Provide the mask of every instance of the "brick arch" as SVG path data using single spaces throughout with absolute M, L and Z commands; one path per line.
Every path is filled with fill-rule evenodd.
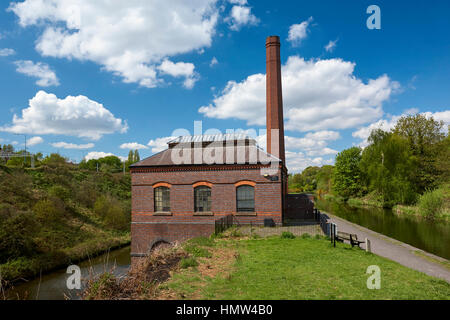
M 154 240 L 150 243 L 149 250 L 148 249 L 149 253 L 151 251 L 158 246 L 158 245 L 163 244 L 171 245 L 172 243 L 169 241 L 163 238 L 158 238 Z
M 193 184 L 193 188 L 195 188 L 201 186 L 206 186 L 210 188 L 212 188 L 213 184 L 209 182 L 205 181 L 201 181 L 197 182 Z
M 234 184 L 236 188 L 237 187 L 244 185 L 248 185 L 254 187 L 256 186 L 256 182 L 248 180 L 241 180 L 243 181 L 239 181 Z
M 171 188 L 172 185 L 168 183 L 164 182 L 159 182 L 152 185 L 153 188 L 161 187 L 164 187 Z

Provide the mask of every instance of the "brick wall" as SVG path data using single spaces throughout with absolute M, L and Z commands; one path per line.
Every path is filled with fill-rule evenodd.
M 162 240 L 169 242 L 180 241 L 199 236 L 208 236 L 214 232 L 214 221 L 227 214 L 234 214 L 234 224 L 263 224 L 265 218 L 272 218 L 276 224 L 282 224 L 282 185 L 280 171 L 278 173 L 278 181 L 272 181 L 263 176 L 259 168 L 225 170 L 185 171 L 155 171 L 153 167 L 149 173 L 141 169 L 137 172 L 132 172 L 132 255 L 138 255 L 147 253 L 155 241 Z M 255 183 L 255 213 L 248 215 L 236 212 L 236 188 L 235 184 L 244 180 Z M 200 216 L 194 215 L 194 184 L 203 181 L 212 183 L 211 192 L 211 210 L 214 216 Z M 170 184 L 170 198 L 171 216 L 154 216 L 153 184 L 164 182 Z

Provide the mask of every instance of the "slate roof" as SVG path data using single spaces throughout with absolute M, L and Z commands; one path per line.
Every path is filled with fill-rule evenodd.
M 255 140 L 243 134 L 233 135 L 222 134 L 218 135 L 188 136 L 180 137 L 168 142 L 169 148 L 132 165 L 129 167 L 143 167 L 166 166 L 189 165 L 239 164 L 267 164 L 270 162 L 281 162 L 280 159 L 266 152 L 257 145 Z M 235 141 L 231 147 L 230 141 Z

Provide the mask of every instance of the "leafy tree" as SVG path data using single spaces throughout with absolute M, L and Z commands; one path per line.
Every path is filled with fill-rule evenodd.
M 140 156 L 138 150 L 133 150 L 135 151 L 130 150 L 128 155 L 128 159 L 125 164 L 127 172 L 128 170 L 129 172 L 129 166 L 135 163 L 140 161 Z
M 446 136 L 443 130 L 444 125 L 443 121 L 435 121 L 432 117 L 428 118 L 420 114 L 401 117 L 392 132 L 406 139 L 413 155 L 417 157 L 419 166 L 415 173 L 415 182 L 422 194 L 427 188 L 434 188 L 439 177 L 440 173 L 436 166 L 436 159 L 439 153 L 439 146 Z
M 42 162 L 42 164 L 50 166 L 59 166 L 64 165 L 67 163 L 68 159 L 62 156 L 57 153 L 52 153 L 44 158 L 41 162 Z
M 325 192 L 327 193 L 331 191 L 332 187 L 332 178 L 334 167 L 335 166 L 329 165 L 325 165 L 320 168 L 316 175 L 316 185 L 317 183 L 316 189 L 320 191 L 321 192 Z
M 83 160 L 78 166 L 82 169 L 88 169 L 86 170 L 96 171 L 97 167 L 103 172 L 112 172 L 112 173 L 121 171 L 122 169 L 122 162 L 118 157 L 114 156 L 108 156 L 103 158 L 95 159 L 91 159 L 88 161 Z
M 437 183 L 441 184 L 450 181 L 450 134 L 445 139 L 439 143 L 437 147 L 439 151 L 436 158 L 435 163 L 436 170 L 440 173 L 439 177 L 437 179 Z
M 134 162 L 134 154 L 132 150 L 130 150 L 128 156 L 128 161 L 127 159 L 128 164 L 133 164 Z
M 363 185 L 370 191 L 374 191 L 382 196 L 385 206 L 389 207 L 399 203 L 409 204 L 415 201 L 416 195 L 413 174 L 416 170 L 417 166 L 417 162 L 411 151 L 405 138 L 401 137 L 394 133 L 390 133 L 379 129 L 372 132 L 368 140 L 370 144 L 363 152 L 361 161 L 362 181 Z
M 138 150 L 135 150 L 134 153 L 134 163 L 139 162 L 140 160 L 140 156 Z
M 360 169 L 361 153 L 361 148 L 357 147 L 353 147 L 342 151 L 336 156 L 335 166 L 333 176 L 333 189 L 336 193 L 346 199 L 352 196 L 358 196 L 361 192 L 361 173 Z

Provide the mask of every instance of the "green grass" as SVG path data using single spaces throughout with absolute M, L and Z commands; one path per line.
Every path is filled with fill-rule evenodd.
M 195 267 L 199 265 L 198 264 L 197 260 L 193 257 L 189 257 L 181 259 L 180 263 L 180 267 L 183 269 L 191 267 Z
M 397 299 L 450 299 L 450 284 L 405 267 L 389 260 L 350 246 L 338 243 L 336 248 L 332 247 L 328 241 L 321 239 L 283 239 L 278 236 L 264 239 L 231 241 L 222 241 L 222 246 L 233 246 L 239 253 L 234 263 L 233 272 L 227 275 L 220 274 L 213 278 L 202 278 L 194 268 L 175 275 L 173 282 L 166 285 L 180 292 L 189 293 L 196 291 L 196 297 L 211 299 Z M 366 285 L 369 276 L 366 271 L 369 265 L 378 265 L 381 270 L 381 290 L 369 290 Z M 190 279 L 185 282 L 179 279 Z

